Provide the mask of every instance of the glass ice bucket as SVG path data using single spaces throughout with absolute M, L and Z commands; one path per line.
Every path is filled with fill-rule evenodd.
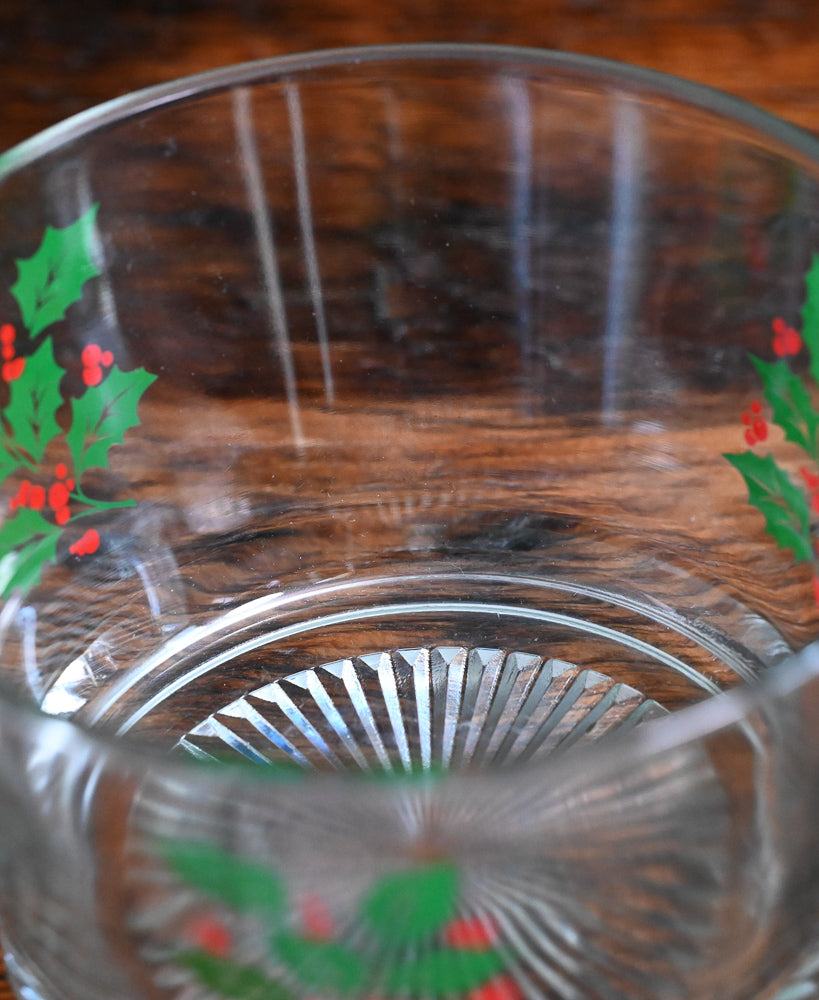
M 528 50 L 435 46 L 322 53 L 230 68 L 123 98 L 73 119 L 0 156 L 0 925 L 9 974 L 22 1000 L 723 1000 L 816 998 L 819 892 L 819 573 L 819 142 L 722 94 L 620 65 Z

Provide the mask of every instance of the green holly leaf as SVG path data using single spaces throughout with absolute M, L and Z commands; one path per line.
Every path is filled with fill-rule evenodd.
M 5 522 L 0 530 L 0 598 L 6 600 L 16 589 L 24 592 L 39 583 L 44 564 L 55 561 L 58 540 L 62 532 L 61 528 L 47 521 L 38 511 L 23 509 Z
M 55 531 L 59 534 L 60 529 L 45 519 L 40 512 L 27 508 L 22 508 L 14 516 L 6 519 L 0 528 L 0 555 L 4 555 L 21 546 L 27 544 L 41 536 Z
M 390 995 L 407 996 L 438 997 L 466 994 L 483 985 L 506 968 L 507 962 L 504 956 L 496 951 L 473 951 L 451 948 L 441 948 L 409 959 L 388 969 L 386 973 L 383 992 Z
M 39 584 L 45 563 L 55 562 L 57 543 L 61 532 L 57 531 L 12 553 L 8 553 L 0 559 L 0 598 L 7 599 L 14 591 L 19 590 L 24 593 Z
M 771 455 L 761 457 L 749 451 L 748 452 L 723 455 L 742 475 L 748 489 L 750 503 L 764 515 L 767 532 L 776 540 L 779 547 L 792 550 L 797 561 L 812 561 L 813 557 L 810 533 L 810 514 L 806 497 L 802 491 L 793 484 L 785 472 L 779 468 Z
M 783 429 L 786 439 L 800 446 L 812 457 L 817 457 L 817 430 L 819 430 L 819 415 L 814 409 L 808 392 L 802 379 L 795 375 L 785 361 L 767 362 L 752 356 L 751 360 L 762 379 L 764 395 L 771 407 L 775 423 Z
M 13 453 L 13 446 L 2 423 L 0 423 L 0 484 L 2 484 L 8 476 L 21 467 L 21 463 Z
M 92 259 L 93 232 L 98 205 L 95 205 L 69 226 L 61 229 L 47 227 L 39 248 L 31 257 L 17 261 L 18 280 L 10 289 L 19 305 L 24 322 L 31 336 L 35 338 L 41 330 L 64 317 L 67 307 L 81 297 L 82 288 L 86 281 L 101 273 Z
M 240 858 L 213 845 L 181 842 L 173 842 L 165 846 L 164 855 L 167 864 L 184 883 L 238 911 L 263 913 L 268 919 L 278 919 L 284 916 L 286 897 L 284 885 L 276 873 L 256 863 Z
M 455 915 L 457 906 L 459 881 L 457 869 L 453 865 L 442 863 L 422 868 L 415 868 L 382 877 L 362 902 L 362 914 L 373 934 L 383 941 L 393 945 L 410 944 L 431 936 Z
M 75 473 L 78 480 L 86 470 L 93 467 L 106 468 L 109 462 L 108 453 L 111 447 L 122 443 L 127 430 L 139 424 L 138 405 L 140 398 L 156 377 L 142 368 L 130 371 L 124 371 L 114 364 L 107 377 L 97 386 L 90 388 L 80 397 L 71 401 L 71 426 L 65 437 L 73 459 Z
M 49 443 L 61 432 L 55 415 L 62 404 L 60 383 L 65 371 L 55 361 L 51 339 L 47 337 L 33 355 L 27 358 L 23 374 L 11 383 L 9 401 L 3 414 L 8 425 L 13 445 L 24 450 L 36 463 L 41 460 Z
M 801 314 L 802 324 L 802 339 L 810 355 L 810 372 L 814 379 L 819 383 L 819 255 L 814 253 L 811 264 L 805 278 L 806 292 Z
M 347 996 L 361 991 L 368 971 L 361 958 L 353 951 L 338 943 L 307 939 L 293 933 L 282 933 L 272 938 L 271 947 L 274 954 L 297 980 L 304 989 L 313 992 L 341 996 Z
M 177 963 L 188 969 L 195 977 L 213 993 L 235 1000 L 294 1000 L 293 994 L 282 985 L 264 974 L 261 970 L 226 959 L 218 958 L 201 951 L 189 951 L 178 955 L 176 959 Z

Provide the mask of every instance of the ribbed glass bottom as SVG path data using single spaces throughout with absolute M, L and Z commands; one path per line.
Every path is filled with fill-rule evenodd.
M 708 963 L 729 896 L 733 831 L 730 806 L 708 753 L 697 743 L 631 769 L 613 768 L 605 781 L 574 765 L 574 749 L 650 722 L 752 676 L 786 650 L 770 627 L 709 589 L 697 592 L 720 613 L 681 615 L 664 603 L 595 587 L 568 586 L 546 580 L 456 575 L 388 578 L 327 586 L 240 606 L 208 624 L 174 635 L 158 653 L 103 684 L 90 658 L 51 687 L 46 707 L 71 706 L 84 722 L 208 763 L 260 765 L 252 797 L 238 783 L 234 799 L 203 781 L 180 782 L 177 770 L 152 772 L 134 789 L 115 894 L 129 909 L 121 943 L 145 988 L 193 1000 L 215 997 L 351 1000 L 522 1000 L 672 996 L 690 971 Z M 310 770 L 353 773 L 345 781 L 300 780 Z M 423 931 L 401 924 L 405 912 L 413 912 Z M 246 886 L 253 903 L 236 896 L 236 885 Z
M 236 755 L 260 763 L 286 759 L 308 767 L 401 770 L 471 768 L 528 760 L 666 714 L 666 709 L 631 686 L 600 672 L 556 659 L 498 649 L 437 646 L 386 651 L 326 663 L 254 689 L 214 711 L 181 738 L 178 746 L 203 759 L 224 759 Z

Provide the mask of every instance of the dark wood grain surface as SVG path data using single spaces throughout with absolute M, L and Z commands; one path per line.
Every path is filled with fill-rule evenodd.
M 819 134 L 819 7 L 814 0 L 520 0 L 513 4 L 499 0 L 193 0 L 61 0 L 0 0 L 0 148 L 4 149 L 71 114 L 134 89 L 229 63 L 327 47 L 379 43 L 451 41 L 529 45 L 608 57 L 680 75 L 730 92 Z M 11 990 L 0 972 L 0 1000 L 10 1000 Z

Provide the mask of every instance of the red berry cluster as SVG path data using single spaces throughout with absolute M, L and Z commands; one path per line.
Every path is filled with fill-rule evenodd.
M 101 381 L 103 376 L 103 368 L 109 368 L 113 363 L 113 353 L 109 350 L 103 351 L 98 344 L 87 344 L 82 350 L 81 359 L 83 366 L 83 371 L 82 375 L 85 385 L 91 387 L 98 385 Z
M 766 421 L 761 414 L 762 408 L 761 403 L 755 399 L 750 405 L 749 410 L 742 413 L 742 420 L 746 427 L 744 436 L 747 443 L 752 446 L 766 439 L 768 435 L 768 426 Z
M 68 477 L 68 470 L 64 463 L 59 463 L 55 469 L 55 479 L 47 489 L 39 484 L 35 484 L 28 480 L 23 480 L 17 492 L 10 500 L 10 508 L 14 511 L 20 508 L 26 508 L 37 511 L 42 510 L 47 505 L 52 510 L 56 523 L 60 525 L 66 524 L 70 517 L 69 501 L 70 497 L 70 492 L 74 487 L 74 480 Z
M 215 959 L 229 959 L 234 952 L 236 941 L 230 928 L 215 913 L 203 913 L 192 918 L 187 924 L 184 935 L 190 945 L 200 948 Z M 485 951 L 494 947 L 498 940 L 498 928 L 489 917 L 477 916 L 470 918 L 460 918 L 449 923 L 444 932 L 445 943 L 455 949 Z M 313 940 L 331 940 L 336 930 L 335 921 L 323 900 L 315 895 L 302 897 L 299 903 L 300 920 L 305 936 Z M 510 974 L 500 974 L 466 994 L 465 1000 L 524 1000 L 521 988 Z
M 779 358 L 798 354 L 802 347 L 802 339 L 797 330 L 787 324 L 780 316 L 773 320 L 772 325 L 774 334 L 772 346 L 774 352 Z
M 93 554 L 99 548 L 100 540 L 98 532 L 94 529 L 89 529 L 84 533 L 82 537 L 75 542 L 70 546 L 69 550 L 73 555 L 80 556 Z
M 56 478 L 49 488 L 48 493 L 48 502 L 55 515 L 55 519 L 58 524 L 65 524 L 69 519 L 70 515 L 69 506 L 70 492 L 75 486 L 74 480 L 68 477 L 68 471 L 65 463 L 58 463 L 54 470 Z
M 5 382 L 10 383 L 16 380 L 22 375 L 25 368 L 25 358 L 17 356 L 14 344 L 16 337 L 16 332 L 13 325 L 6 323 L 0 326 L 0 357 L 2 357 L 2 366 L 0 370 L 0 374 Z
M 38 511 L 44 507 L 46 499 L 46 492 L 43 486 L 37 484 L 33 484 L 27 479 L 22 481 L 16 494 L 10 499 L 10 508 L 14 511 L 20 508 L 26 508 Z

